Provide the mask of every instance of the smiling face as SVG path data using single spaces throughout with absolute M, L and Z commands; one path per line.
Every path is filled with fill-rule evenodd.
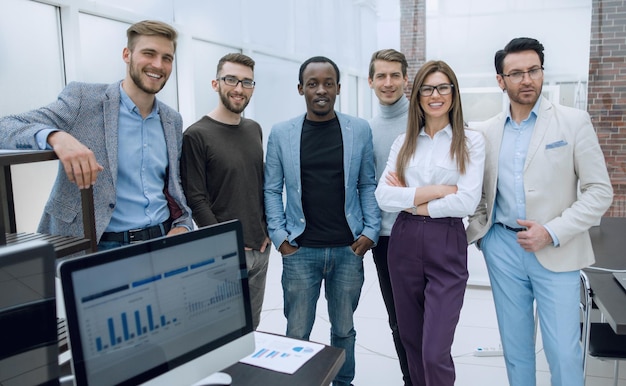
M 527 72 L 519 83 L 514 83 L 507 77 L 498 74 L 497 79 L 499 86 L 506 91 L 512 105 L 516 105 L 534 106 L 541 94 L 543 81 L 543 76 L 537 79 L 532 79 Z M 526 72 L 533 69 L 541 68 L 541 62 L 538 54 L 532 50 L 528 50 L 515 53 L 511 53 L 507 54 L 503 62 L 503 74 L 509 74 L 519 72 Z
M 236 114 L 242 113 L 247 106 L 253 93 L 254 89 L 243 88 L 241 81 L 235 86 L 229 86 L 220 78 L 228 76 L 233 77 L 240 81 L 247 80 L 254 80 L 253 70 L 249 67 L 238 63 L 225 62 L 222 67 L 217 79 L 212 81 L 212 86 L 215 91 L 219 93 L 220 99 L 220 103 L 229 111 Z
M 441 95 L 438 90 L 433 90 L 432 95 L 428 96 L 420 95 L 420 105 L 424 113 L 426 120 L 433 119 L 440 119 L 449 120 L 449 112 L 452 106 L 453 93 L 445 95 Z M 446 75 L 441 72 L 434 72 L 426 77 L 422 86 L 430 86 L 432 87 L 452 83 Z
M 124 48 L 123 54 L 123 58 L 127 65 L 127 72 L 129 77 L 136 88 L 147 94 L 157 94 L 164 86 L 172 71 L 174 56 L 174 46 L 173 42 L 162 36 L 147 36 L 143 35 L 138 37 L 132 53 L 129 48 Z
M 312 62 L 307 65 L 302 74 L 303 83 L 298 85 L 299 94 L 304 96 L 307 108 L 307 119 L 314 121 L 327 121 L 335 117 L 334 108 L 335 101 L 340 89 L 340 84 L 337 83 L 337 75 L 334 68 L 331 63 L 325 62 Z
M 374 73 L 373 78 L 368 78 L 369 85 L 374 91 L 381 105 L 392 105 L 404 96 L 404 90 L 408 82 L 408 76 L 402 74 L 402 66 L 400 62 L 396 62 L 383 60 L 376 60 L 374 63 Z

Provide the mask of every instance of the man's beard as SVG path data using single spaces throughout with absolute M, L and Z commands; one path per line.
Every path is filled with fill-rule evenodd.
M 163 75 L 163 81 L 159 88 L 156 90 L 147 86 L 143 81 L 141 77 L 142 71 L 136 68 L 135 67 L 131 56 L 129 67 L 129 73 L 132 80 L 139 89 L 149 94 L 156 94 L 163 89 L 165 85 L 167 80 L 167 76 Z M 156 74 L 160 72 L 155 71 Z
M 248 104 L 250 100 L 246 98 L 243 104 L 244 105 L 239 106 L 235 105 L 229 98 L 226 91 L 224 93 L 220 87 L 219 92 L 220 98 L 222 102 L 226 109 L 236 114 L 240 114 L 244 111 Z

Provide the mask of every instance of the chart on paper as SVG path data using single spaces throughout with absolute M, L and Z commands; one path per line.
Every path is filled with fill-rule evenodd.
M 256 348 L 254 353 L 243 359 L 240 362 L 284 373 L 292 374 L 316 354 L 323 349 L 323 345 L 317 343 L 293 339 L 277 335 L 263 333 L 257 331 L 255 334 L 255 342 Z

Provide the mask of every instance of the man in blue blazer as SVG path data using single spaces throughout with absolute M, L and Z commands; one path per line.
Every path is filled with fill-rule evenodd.
M 107 249 L 168 234 L 180 233 L 191 229 L 193 225 L 180 182 L 179 161 L 182 142 L 182 119 L 179 113 L 156 100 L 155 94 L 162 89 L 171 73 L 176 45 L 177 32 L 170 25 L 155 21 L 141 21 L 127 29 L 128 42 L 123 51 L 123 59 L 127 64 L 126 79 L 110 85 L 71 82 L 61 93 L 56 101 L 47 106 L 16 116 L 8 116 L 0 119 L 0 147 L 11 149 L 53 149 L 60 160 L 59 172 L 39 225 L 39 232 L 59 235 L 80 237 L 83 233 L 80 190 L 93 185 L 96 228 L 99 249 Z
M 362 257 L 377 242 L 380 225 L 380 212 L 374 195 L 376 183 L 371 129 L 365 120 L 334 112 L 335 99 L 340 89 L 338 66 L 326 57 L 312 57 L 300 66 L 298 92 L 305 97 L 307 113 L 272 127 L 267 146 L 264 190 L 266 214 L 270 238 L 283 257 L 283 271 L 284 313 L 287 319 L 287 336 L 302 339 L 309 339 L 313 324 L 322 281 L 325 281 L 325 290 L 331 327 L 331 345 L 345 349 L 346 359 L 332 385 L 349 385 L 354 378 L 355 366 L 354 350 L 356 334 L 353 323 L 353 314 L 357 307 L 364 278 Z M 283 202 L 283 187 L 286 191 L 286 206 Z

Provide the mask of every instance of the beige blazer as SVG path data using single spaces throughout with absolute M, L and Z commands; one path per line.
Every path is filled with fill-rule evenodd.
M 572 271 L 588 266 L 595 261 L 588 230 L 592 226 L 599 223 L 601 217 L 612 203 L 613 192 L 603 154 L 589 116 L 585 111 L 553 104 L 542 96 L 538 115 L 529 146 L 524 168 L 524 186 L 526 205 L 526 218 L 548 226 L 561 243 L 558 247 L 550 245 L 535 253 L 539 261 L 546 269 L 557 272 Z M 467 230 L 468 242 L 473 243 L 483 237 L 492 225 L 497 183 L 499 155 L 504 126 L 507 114 L 504 112 L 474 127 L 484 133 L 486 142 L 486 156 L 482 198 L 476 211 L 470 218 Z

